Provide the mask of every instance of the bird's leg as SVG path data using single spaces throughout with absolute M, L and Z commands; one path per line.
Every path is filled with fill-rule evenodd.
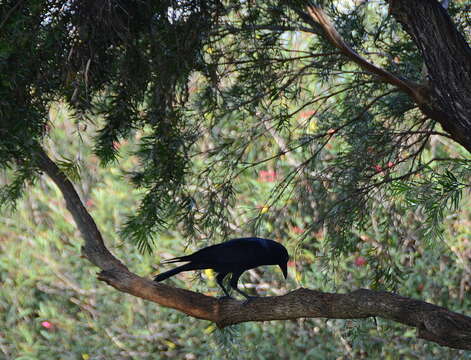
M 228 273 L 220 273 L 216 276 L 216 280 L 218 284 L 222 289 L 225 295 L 226 296 L 224 296 L 218 299 L 232 298 L 226 289 L 223 284 L 223 281 L 227 274 Z
M 238 288 L 238 281 L 242 273 L 243 272 L 236 272 L 234 273 L 233 273 L 231 278 L 230 285 L 233 289 L 245 297 L 247 299 L 244 301 L 244 305 L 248 303 L 253 299 L 257 297 L 251 296 L 249 295 L 244 292 Z

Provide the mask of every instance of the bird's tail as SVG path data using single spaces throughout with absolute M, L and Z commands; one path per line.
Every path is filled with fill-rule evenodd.
M 189 256 L 183 256 L 181 257 L 177 257 L 162 261 L 161 263 L 163 264 L 179 262 L 190 261 Z
M 164 280 L 179 273 L 184 271 L 195 270 L 193 266 L 190 264 L 186 264 L 181 266 L 180 266 L 173 269 L 160 274 L 154 277 L 154 282 L 159 282 Z

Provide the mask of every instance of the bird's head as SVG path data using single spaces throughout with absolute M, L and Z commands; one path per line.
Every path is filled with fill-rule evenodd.
M 282 263 L 278 264 L 281 269 L 285 279 L 287 278 L 287 262 Z
M 289 255 L 287 249 L 281 244 L 273 240 L 267 239 L 257 238 L 253 238 L 258 242 L 267 253 L 265 265 L 277 265 L 280 267 L 283 274 L 286 280 L 288 274 L 287 265 L 289 259 Z

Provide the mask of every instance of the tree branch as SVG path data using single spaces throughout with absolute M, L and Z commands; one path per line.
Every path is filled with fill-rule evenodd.
M 448 347 L 471 350 L 471 318 L 425 302 L 411 299 L 387 292 L 378 292 L 362 289 L 346 294 L 327 293 L 301 288 L 282 296 L 257 298 L 246 304 L 234 299 L 219 300 L 202 294 L 157 283 L 132 273 L 116 258 L 108 250 L 94 221 L 82 203 L 72 184 L 51 159 L 47 155 L 42 148 L 38 147 L 37 154 L 37 163 L 40 169 L 46 173 L 60 189 L 65 199 L 67 208 L 71 213 L 85 241 L 83 252 L 88 259 L 102 270 L 98 275 L 98 279 L 105 282 L 118 290 L 180 311 L 193 317 L 211 321 L 222 327 L 244 322 L 253 321 L 283 320 L 303 318 L 358 319 L 372 317 L 379 317 L 417 328 L 419 337 Z
M 418 84 L 402 78 L 376 66 L 359 55 L 345 42 L 323 10 L 318 6 L 309 4 L 302 19 L 311 24 L 316 23 L 314 33 L 321 33 L 333 46 L 337 48 L 348 58 L 379 79 L 396 87 L 410 96 L 426 116 L 440 123 L 445 130 L 452 136 L 453 140 L 459 143 L 471 152 L 471 74 L 471 49 L 461 33 L 457 30 L 445 8 L 447 2 L 430 1 L 420 0 L 388 0 L 390 7 L 390 13 L 401 23 L 416 45 L 421 53 L 428 71 L 429 77 L 427 84 Z M 306 16 L 310 18 L 308 22 Z
M 458 142 L 471 152 L 471 49 L 465 38 L 457 29 L 446 9 L 438 1 L 412 0 L 389 0 L 389 11 L 409 35 L 421 54 L 427 68 L 429 95 L 429 100 L 421 106 L 422 111 L 441 124 L 444 129 L 452 135 L 454 140 Z
M 377 76 L 382 81 L 388 83 L 398 88 L 406 93 L 414 99 L 418 103 L 425 102 L 424 95 L 425 90 L 423 86 L 401 78 L 377 66 L 363 58 L 350 47 L 343 39 L 335 28 L 327 15 L 319 6 L 313 5 L 309 5 L 307 8 L 307 12 L 312 20 L 321 27 L 325 38 L 334 46 L 340 50 L 343 54 L 358 65 L 363 69 L 372 74 Z
M 55 163 L 51 160 L 39 145 L 36 151 L 37 156 L 36 161 L 40 169 L 46 173 L 54 182 L 58 186 L 64 197 L 67 209 L 70 211 L 85 241 L 82 251 L 87 258 L 95 265 L 103 270 L 122 269 L 128 270 L 122 263 L 111 254 L 104 244 L 102 237 L 93 219 L 86 209 L 69 179 L 63 174 Z
M 471 318 L 429 303 L 404 297 L 391 293 L 361 289 L 345 294 L 327 293 L 301 288 L 282 296 L 256 298 L 247 304 L 234 299 L 220 300 L 195 292 L 171 287 L 148 280 L 131 273 L 117 272 L 101 272 L 98 278 L 119 290 L 157 303 L 164 306 L 176 309 L 194 317 L 215 322 L 220 328 L 240 323 L 251 321 L 285 320 L 303 318 L 358 319 L 378 317 L 395 321 L 418 329 L 418 337 L 448 347 L 471 350 Z

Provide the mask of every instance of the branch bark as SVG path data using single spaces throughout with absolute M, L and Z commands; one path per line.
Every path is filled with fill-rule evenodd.
M 429 80 L 429 97 L 421 110 L 440 123 L 444 129 L 452 135 L 454 139 L 471 152 L 471 49 L 464 37 L 457 29 L 447 11 L 437 0 L 388 0 L 390 6 L 389 11 L 409 35 L 419 50 L 427 67 Z
M 83 204 L 78 194 L 70 181 L 60 170 L 56 164 L 51 160 L 42 148 L 38 146 L 36 152 L 37 156 L 36 161 L 40 169 L 46 173 L 54 182 L 58 187 L 62 193 L 66 202 L 66 207 L 72 215 L 85 242 L 82 251 L 87 258 L 96 266 L 105 271 L 110 270 L 119 269 L 128 270 L 116 257 L 111 254 L 104 244 L 101 234 L 93 219 Z
M 432 304 L 386 292 L 378 292 L 362 289 L 346 294 L 327 293 L 301 288 L 282 296 L 257 298 L 247 304 L 234 299 L 221 300 L 198 293 L 157 283 L 134 274 L 106 248 L 101 235 L 93 219 L 82 203 L 72 184 L 45 152 L 42 148 L 38 147 L 37 154 L 37 166 L 48 175 L 60 189 L 65 199 L 67 208 L 71 213 L 85 241 L 82 251 L 89 260 L 102 270 L 98 275 L 98 279 L 105 282 L 118 290 L 185 313 L 196 318 L 212 321 L 220 327 L 251 321 L 283 320 L 303 318 L 358 319 L 372 317 L 379 317 L 417 328 L 419 337 L 448 347 L 471 350 L 471 318 Z
M 311 18 L 322 28 L 324 37 L 334 46 L 340 50 L 343 54 L 362 68 L 373 75 L 377 76 L 381 80 L 395 86 L 415 99 L 419 102 L 423 101 L 422 87 L 417 84 L 401 78 L 377 66 L 363 58 L 357 53 L 345 42 L 323 10 L 318 6 L 311 5 L 307 7 L 307 11 Z
M 428 69 L 429 77 L 427 83 L 418 84 L 391 73 L 378 67 L 359 55 L 345 42 L 323 10 L 319 6 L 311 5 L 306 8 L 306 13 L 316 25 L 315 32 L 319 33 L 348 58 L 383 82 L 391 84 L 411 97 L 425 115 L 441 124 L 454 140 L 471 152 L 471 49 L 462 35 L 456 28 L 447 12 L 437 0 L 388 0 L 390 7 L 390 12 L 403 26 L 419 50 Z

